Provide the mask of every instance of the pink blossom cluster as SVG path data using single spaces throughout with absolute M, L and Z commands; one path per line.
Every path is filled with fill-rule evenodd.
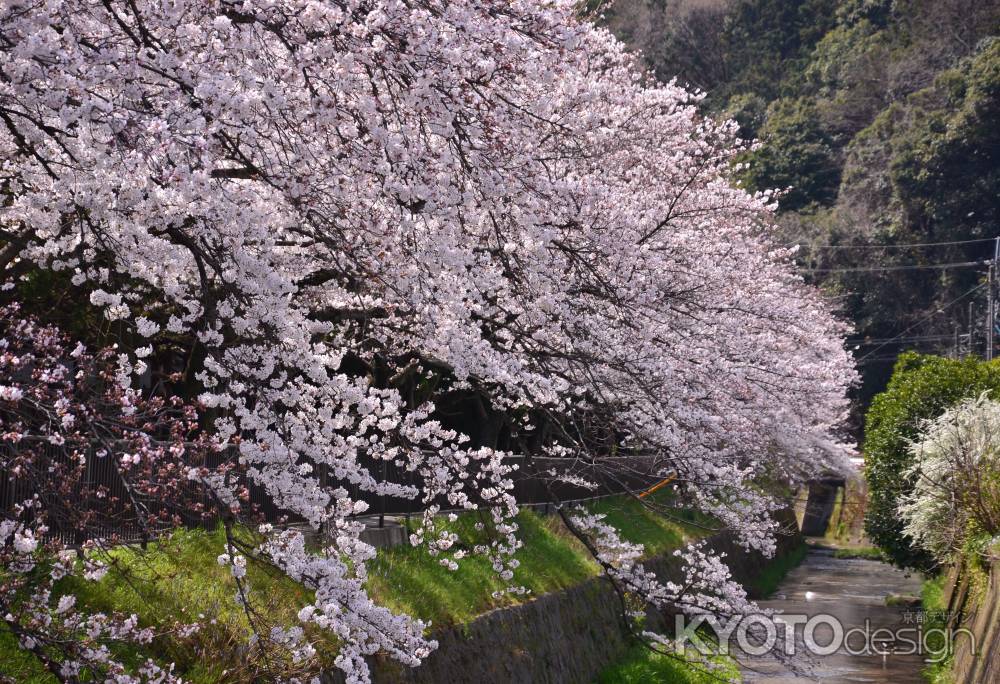
M 431 509 L 415 538 L 450 567 L 465 553 L 435 527 L 439 508 L 486 509 L 496 535 L 477 551 L 489 555 L 501 576 L 514 579 L 518 545 L 508 453 L 544 454 L 601 465 L 614 477 L 612 453 L 649 453 L 689 499 L 758 549 L 773 549 L 772 501 L 752 484 L 762 476 L 799 480 L 840 465 L 849 448 L 836 437 L 854 374 L 839 324 L 791 269 L 790 254 L 771 240 L 771 196 L 747 194 L 729 179 L 734 157 L 742 148 L 733 125 L 701 118 L 693 96 L 675 85 L 655 83 L 611 35 L 578 18 L 571 0 L 8 0 L 0 9 L 0 223 L 13 248 L 0 251 L 0 266 L 11 272 L 24 263 L 65 272 L 111 320 L 127 325 L 155 346 L 164 336 L 185 337 L 205 352 L 197 377 L 217 441 L 240 440 L 239 462 L 282 509 L 333 532 L 328 550 L 309 555 L 296 538 L 279 531 L 259 550 L 291 575 L 315 585 L 318 601 L 306 618 L 337 633 L 350 682 L 368 679 L 363 656 L 381 649 L 412 665 L 428 651 L 419 622 L 372 605 L 359 584 L 372 553 L 349 518 L 364 507 L 342 486 L 327 486 L 319 472 L 376 496 L 420 498 Z M 486 443 L 442 422 L 435 405 L 461 391 L 485 405 L 484 422 L 500 415 L 505 442 Z M 123 387 L 145 371 L 145 351 L 120 357 L 118 378 Z M 602 542 L 607 565 L 634 564 L 634 550 Z M 380 461 L 417 475 L 419 487 L 381 477 Z M 662 587 L 634 586 L 655 602 Z M 229 480 L 208 483 L 224 499 Z

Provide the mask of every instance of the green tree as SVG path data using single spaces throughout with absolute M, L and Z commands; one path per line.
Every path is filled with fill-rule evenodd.
M 741 0 L 731 4 L 731 9 L 726 18 L 722 41 L 726 51 L 729 79 L 718 87 L 719 93 L 710 93 L 719 104 L 725 103 L 733 93 L 751 92 L 772 100 L 784 94 L 782 85 L 789 76 L 801 71 L 815 45 L 834 25 L 837 0 Z
M 744 93 L 732 97 L 722 115 L 724 118 L 736 121 L 740 126 L 739 134 L 741 138 L 748 141 L 758 139 L 760 135 L 760 129 L 766 120 L 768 103 L 764 98 L 756 94 Z
M 912 106 L 920 110 L 891 163 L 892 183 L 899 198 L 904 220 L 915 232 L 923 228 L 927 233 L 962 238 L 994 235 L 1000 218 L 1000 66 L 1000 39 L 987 40 L 979 51 L 956 68 L 942 73 L 931 88 L 912 96 Z
M 840 176 L 840 169 L 831 137 L 821 126 L 814 103 L 806 99 L 781 100 L 772 103 L 759 134 L 763 146 L 748 156 L 749 167 L 742 178 L 752 190 L 791 188 L 780 200 L 781 209 L 800 210 L 816 205 L 830 205 L 836 197 Z
M 973 358 L 958 360 L 906 352 L 900 356 L 886 390 L 875 397 L 866 417 L 865 472 L 869 487 L 869 497 L 865 521 L 866 531 L 872 541 L 882 548 L 893 562 L 901 566 L 926 570 L 934 568 L 936 561 L 927 551 L 913 546 L 911 540 L 903 535 L 903 522 L 898 512 L 899 499 L 913 491 L 914 480 L 905 474 L 914 465 L 909 445 L 920 436 L 921 420 L 935 418 L 960 401 L 989 391 L 994 398 L 1000 397 L 1000 361 L 986 363 Z

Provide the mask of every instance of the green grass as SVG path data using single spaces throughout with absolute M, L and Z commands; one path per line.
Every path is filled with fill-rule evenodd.
M 188 640 L 180 641 L 165 636 L 142 649 L 117 648 L 115 655 L 133 665 L 150 657 L 162 663 L 174 662 L 185 679 L 195 684 L 247 681 L 252 678 L 245 668 L 245 648 L 251 629 L 246 616 L 234 598 L 236 588 L 228 567 L 219 566 L 217 556 L 225 550 L 225 535 L 222 530 L 180 530 L 143 551 L 130 546 L 115 548 L 107 559 L 117 567 L 97 583 L 71 578 L 58 584 L 56 593 L 76 593 L 79 605 L 89 610 L 139 615 L 142 626 L 199 621 L 204 628 Z M 517 518 L 524 547 L 516 554 L 520 563 L 513 582 L 530 590 L 527 596 L 499 593 L 506 587 L 485 558 L 469 555 L 453 573 L 421 549 L 403 545 L 380 551 L 369 567 L 368 590 L 376 601 L 439 626 L 464 623 L 487 611 L 576 585 L 598 575 L 600 570 L 581 543 L 566 530 L 557 516 L 544 516 L 526 509 Z M 648 556 L 664 553 L 706 533 L 706 518 L 676 510 L 672 521 L 653 513 L 635 501 L 616 498 L 594 502 L 587 507 L 605 514 L 629 541 L 645 544 Z M 311 599 L 311 593 L 284 575 L 248 564 L 248 584 L 255 589 L 251 602 L 274 621 L 296 624 L 296 610 Z M 31 655 L 20 650 L 11 634 L 0 631 L 0 674 L 21 683 L 42 684 L 54 681 Z M 484 534 L 473 529 L 478 517 L 466 513 L 453 522 L 442 522 L 442 526 L 458 532 L 467 545 L 485 541 Z M 318 650 L 334 654 L 337 648 L 329 635 L 309 634 L 330 646 Z
M 691 539 L 709 535 L 718 525 L 707 516 L 688 509 L 666 508 L 670 503 L 669 494 L 651 496 L 652 503 L 663 508 L 666 515 L 660 515 L 632 498 L 609 497 L 590 503 L 587 507 L 594 512 L 604 514 L 608 523 L 619 529 L 622 537 L 628 541 L 643 544 L 647 555 L 652 556 L 676 549 Z
M 112 653 L 126 664 L 135 666 L 150 658 L 162 663 L 173 662 L 192 684 L 245 681 L 243 652 L 251 632 L 247 617 L 235 600 L 236 586 L 228 567 L 221 567 L 216 560 L 226 545 L 222 528 L 214 531 L 180 530 L 154 544 L 145 552 L 130 546 L 116 547 L 105 560 L 116 567 L 98 582 L 88 582 L 76 577 L 65 578 L 55 586 L 55 596 L 72 593 L 77 596 L 78 605 L 88 611 L 139 615 L 141 626 L 165 626 L 176 622 L 203 624 L 201 631 L 183 641 L 159 636 L 150 645 L 140 648 L 117 643 Z M 306 589 L 286 577 L 251 565 L 247 576 L 250 586 L 258 588 L 250 600 L 255 607 L 276 619 L 294 622 L 296 611 L 311 595 Z M 10 632 L 0 632 L 0 673 L 17 681 L 46 683 L 55 681 L 34 657 L 19 649 Z
M 884 552 L 877 547 L 858 547 L 856 548 L 840 548 L 835 550 L 833 554 L 835 558 L 844 559 L 860 559 L 882 561 L 887 561 Z
M 407 613 L 438 625 L 464 623 L 489 610 L 527 600 L 535 596 L 571 587 L 599 574 L 599 569 L 586 550 L 565 528 L 558 516 L 544 516 L 526 509 L 518 515 L 519 537 L 525 545 L 516 555 L 521 564 L 515 572 L 514 583 L 531 591 L 527 596 L 507 595 L 494 598 L 494 593 L 505 587 L 487 560 L 481 557 L 468 557 L 461 562 L 458 571 L 449 571 L 417 547 L 399 546 L 382 551 L 370 567 L 368 588 L 374 598 L 395 610 Z M 591 510 L 605 514 L 608 521 L 620 529 L 624 538 L 645 545 L 647 555 L 656 555 L 681 546 L 691 540 L 705 534 L 705 529 L 695 524 L 705 520 L 685 512 L 676 512 L 676 522 L 653 513 L 636 501 L 615 497 L 594 502 L 588 505 Z M 456 522 L 442 525 L 459 533 L 462 538 L 476 540 L 479 534 L 472 528 L 477 519 L 471 515 L 461 515 Z
M 944 586 L 947 579 L 946 574 L 942 574 L 926 580 L 922 583 L 921 590 L 921 597 L 924 610 L 928 611 L 941 612 L 948 608 L 944 604 Z
M 844 487 L 837 487 L 833 509 L 830 516 L 825 538 L 832 540 L 837 540 L 846 536 L 846 529 L 842 520 L 842 514 L 845 496 L 845 491 Z
M 506 588 L 487 559 L 480 556 L 470 556 L 460 561 L 458 570 L 450 571 L 428 555 L 424 549 L 404 545 L 381 551 L 369 569 L 368 589 L 375 600 L 397 611 L 404 612 L 439 625 L 466 622 L 486 611 L 524 599 L 511 595 L 494 598 L 493 594 Z M 520 565 L 515 572 L 514 582 L 529 589 L 532 596 L 573 586 L 597 574 L 598 568 L 578 542 L 562 529 L 558 520 L 541 516 L 529 510 L 518 515 L 519 535 L 525 546 L 517 554 Z M 476 520 L 471 516 L 460 516 L 457 522 L 444 526 L 457 532 L 465 539 L 486 539 L 472 528 Z
M 146 553 L 132 547 L 119 547 L 112 554 L 122 573 L 111 572 L 99 583 L 78 582 L 73 590 L 84 604 L 98 610 L 112 610 L 139 615 L 145 625 L 167 624 L 174 619 L 200 622 L 204 627 L 189 641 L 179 643 L 169 638 L 156 643 L 155 656 L 160 660 L 174 663 L 193 682 L 237 681 L 241 679 L 242 652 L 252 632 L 246 615 L 235 599 L 236 586 L 229 567 L 220 566 L 216 557 L 226 549 L 224 531 L 219 528 L 213 531 L 181 529 Z M 276 621 L 295 622 L 297 608 L 311 599 L 311 593 L 282 574 L 250 563 L 246 581 L 252 592 L 251 603 L 258 611 Z
M 686 662 L 678 658 L 652 652 L 640 644 L 631 649 L 625 657 L 603 671 L 597 679 L 597 684 L 716 684 L 727 681 L 740 679 L 740 671 L 735 661 L 729 656 L 719 656 L 713 659 L 714 670 L 709 671 L 703 666 Z
M 906 594 L 890 594 L 885 597 L 885 605 L 888 607 L 918 607 L 922 604 L 922 600 L 918 597 Z
M 0 681 L 5 680 L 22 684 L 57 684 L 56 678 L 50 674 L 32 654 L 20 649 L 16 638 L 4 624 L 0 623 Z
M 753 598 L 765 598 L 771 595 L 777 588 L 788 572 L 800 565 L 808 553 L 808 545 L 803 542 L 791 551 L 768 561 L 754 580 L 747 585 L 748 592 Z
M 928 651 L 937 651 L 944 647 L 944 638 L 940 632 L 930 630 L 941 630 L 947 627 L 944 615 L 948 608 L 944 601 L 945 584 L 947 576 L 943 573 L 924 581 L 921 587 L 922 608 L 927 618 L 923 625 L 924 631 L 927 636 Z M 953 680 L 951 669 L 952 659 L 950 654 L 949 657 L 939 662 L 929 664 L 920 672 L 930 684 L 950 684 Z

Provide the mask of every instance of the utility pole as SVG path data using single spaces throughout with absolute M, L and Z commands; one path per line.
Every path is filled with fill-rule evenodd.
M 994 281 L 996 265 L 996 258 L 988 270 L 988 291 L 987 306 L 986 329 L 986 344 L 985 355 L 986 361 L 991 361 L 993 357 L 994 327 Z
M 995 246 L 993 260 L 989 268 L 988 275 L 988 300 L 987 323 L 986 346 L 986 360 L 990 362 L 993 358 L 994 344 L 994 339 L 996 326 L 994 293 L 997 270 L 1000 265 L 1000 236 L 995 241 Z
M 974 303 L 970 301 L 968 307 L 968 329 L 967 338 L 966 355 L 972 356 L 975 352 L 974 347 Z

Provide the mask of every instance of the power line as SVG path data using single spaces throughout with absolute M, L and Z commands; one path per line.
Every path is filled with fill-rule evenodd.
M 939 313 L 950 307 L 988 285 L 988 283 L 981 283 L 927 315 L 908 327 L 892 338 L 876 347 L 867 354 L 859 359 L 855 362 L 859 363 L 875 354 L 878 350 L 902 337 L 915 328 Z
M 881 244 L 852 244 L 840 245 L 834 244 L 816 245 L 812 245 L 808 243 L 792 243 L 788 246 L 799 246 L 808 249 L 901 249 L 971 244 L 985 242 L 991 242 L 996 240 L 996 238 L 981 238 L 968 240 L 939 242 L 913 243 Z
M 931 335 L 891 338 L 867 338 L 850 340 L 846 340 L 847 344 L 859 346 L 869 346 L 873 344 L 877 344 L 894 342 L 899 343 L 912 343 L 924 341 L 937 341 L 953 339 L 953 335 L 942 335 Z
M 955 262 L 936 264 L 918 264 L 883 266 L 869 266 L 855 267 L 799 269 L 799 272 L 806 273 L 862 272 L 902 271 L 911 270 L 931 270 L 968 267 L 989 265 L 990 261 L 968 261 L 966 262 Z
M 900 357 L 897 355 L 887 355 L 885 356 L 880 356 L 868 358 L 868 356 L 862 360 L 857 361 L 855 365 L 866 365 L 874 363 L 883 363 L 896 361 Z

